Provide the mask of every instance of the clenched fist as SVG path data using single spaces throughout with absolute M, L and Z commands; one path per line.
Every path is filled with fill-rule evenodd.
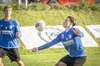
M 37 46 L 36 48 L 35 46 L 32 50 L 32 52 L 37 52 L 38 50 Z

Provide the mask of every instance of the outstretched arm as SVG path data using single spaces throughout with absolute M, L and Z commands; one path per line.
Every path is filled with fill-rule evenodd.
M 35 52 L 39 50 L 45 49 L 50 47 L 59 42 L 60 42 L 60 39 L 58 35 L 55 39 L 50 42 L 43 45 L 42 46 L 33 48 L 32 51 Z

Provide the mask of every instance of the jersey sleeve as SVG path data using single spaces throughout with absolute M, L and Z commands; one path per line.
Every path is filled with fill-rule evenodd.
M 79 37 L 82 37 L 80 38 L 84 37 L 84 33 L 82 32 L 77 28 L 76 28 L 80 33 Z
M 0 25 L 0 38 L 1 36 L 1 23 Z
M 47 43 L 39 47 L 38 46 L 38 50 L 40 50 L 48 48 L 56 44 L 61 41 L 60 36 L 59 34 L 55 39 L 50 42 Z
M 22 34 L 21 33 L 19 24 L 16 20 L 15 23 L 15 30 L 16 34 L 18 32 L 20 32 L 20 38 Z

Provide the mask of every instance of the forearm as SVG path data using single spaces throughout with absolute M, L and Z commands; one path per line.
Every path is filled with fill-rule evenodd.
M 80 38 L 84 37 L 84 33 L 82 32 L 81 31 L 79 36 L 82 37 Z
M 38 46 L 38 50 L 40 50 L 48 48 L 52 46 L 54 44 L 50 44 L 48 43 L 43 45 L 39 47 Z
M 55 39 L 50 42 L 43 45 L 39 47 L 38 46 L 38 50 L 40 50 L 48 48 L 52 46 L 53 45 L 58 44 L 56 43 L 60 42 L 60 39 L 58 35 Z
M 50 42 L 43 45 L 39 47 L 38 46 L 38 50 L 40 50 L 48 48 L 58 43 L 59 42 L 61 41 L 59 40 L 55 39 Z
M 18 38 L 22 35 L 21 34 L 20 30 L 18 26 L 16 26 L 16 31 L 15 29 L 16 33 L 16 37 Z

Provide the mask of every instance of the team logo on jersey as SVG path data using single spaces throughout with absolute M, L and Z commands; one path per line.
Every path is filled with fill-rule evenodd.
M 3 25 L 0 25 L 1 28 Z
M 7 26 L 4 28 L 7 29 Z
M 72 37 L 70 33 L 69 38 L 70 40 Z
M 12 29 L 12 26 L 9 26 L 9 29 Z
M 65 39 L 68 40 L 68 38 Z
M 64 34 L 62 34 L 62 40 L 64 38 Z

